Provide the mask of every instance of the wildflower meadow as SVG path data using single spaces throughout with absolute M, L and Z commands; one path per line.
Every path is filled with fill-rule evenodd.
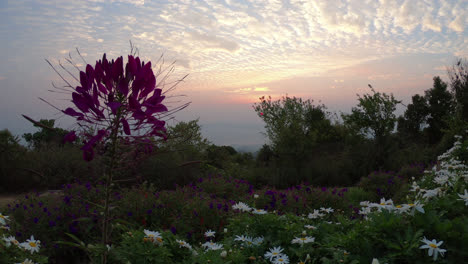
M 354 149 L 337 147 L 330 142 L 351 131 L 337 124 L 333 131 L 322 106 L 311 107 L 305 116 L 310 119 L 320 116 L 313 125 L 318 130 L 305 148 L 314 148 L 323 143 L 323 154 L 315 156 L 304 149 L 288 156 L 281 153 L 284 149 L 301 146 L 301 142 L 285 144 L 302 139 L 299 135 L 279 133 L 276 129 L 278 118 L 276 111 L 280 106 L 305 105 L 311 103 L 289 98 L 276 102 L 263 98 L 254 108 L 267 125 L 267 132 L 282 142 L 270 151 L 265 146 L 257 155 L 256 166 L 249 167 L 252 157 L 234 152 L 228 147 L 211 146 L 188 128 L 197 126 L 196 121 L 178 133 L 176 127 L 167 127 L 167 120 L 189 104 L 172 105 L 169 101 L 172 84 L 167 81 L 163 71 L 153 71 L 154 65 L 133 54 L 110 60 L 105 55 L 93 65 L 87 64 L 73 85 L 54 68 L 66 83 L 64 90 L 70 95 L 71 105 L 57 111 L 76 120 L 75 128 L 61 134 L 57 153 L 71 160 L 52 167 L 54 154 L 43 147 L 43 155 L 34 156 L 9 141 L 9 159 L 19 150 L 18 158 L 35 157 L 34 162 L 49 165 L 48 173 L 61 172 L 48 186 L 31 186 L 16 199 L 0 208 L 0 263 L 239 263 L 277 264 L 302 263 L 465 263 L 468 257 L 468 139 L 463 125 L 453 120 L 451 130 L 435 152 L 425 152 L 428 158 L 403 152 L 393 155 L 390 148 L 383 148 L 392 137 L 390 132 L 376 135 L 376 141 L 370 141 L 356 130 L 354 139 L 346 138 L 346 142 L 359 138 L 372 143 L 359 145 Z M 362 153 L 375 144 L 381 144 L 373 153 L 375 163 L 364 165 Z M 378 98 L 396 104 L 394 97 L 383 96 L 372 89 L 373 96 L 359 98 L 366 101 Z M 161 154 L 179 146 L 180 142 L 189 146 L 165 160 Z M 323 162 L 333 148 L 346 153 Z M 417 156 L 407 164 L 394 159 Z M 43 133 L 58 132 L 56 127 L 44 127 Z M 176 160 L 187 161 L 180 166 L 167 166 Z M 17 178 L 33 181 L 30 173 Z M 346 122 L 353 124 L 355 116 L 349 115 Z M 176 141 L 189 133 L 189 140 Z

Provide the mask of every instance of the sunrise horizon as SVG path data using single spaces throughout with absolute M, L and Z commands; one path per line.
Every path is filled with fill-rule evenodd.
M 0 50 L 4 62 L 0 67 L 0 87 L 2 91 L 0 110 L 0 129 L 8 129 L 17 135 L 34 131 L 34 127 L 20 115 L 25 114 L 35 119 L 57 119 L 57 124 L 65 129 L 69 128 L 72 122 L 37 98 L 44 98 L 60 108 L 71 106 L 71 102 L 66 96 L 50 93 L 51 83 L 60 84 L 60 78 L 44 60 L 48 60 L 56 66 L 71 54 L 82 71 L 85 65 L 76 52 L 78 48 L 86 63 L 93 65 L 105 52 L 110 59 L 123 56 L 125 62 L 131 50 L 129 41 L 139 49 L 139 56 L 146 61 L 151 60 L 155 71 L 162 62 L 156 63 L 162 55 L 165 67 L 174 62 L 175 71 L 169 77 L 175 80 L 189 74 L 171 94 L 184 96 L 175 99 L 176 103 L 191 102 L 190 106 L 174 116 L 177 121 L 189 121 L 199 118 L 204 136 L 217 145 L 260 145 L 265 143 L 263 123 L 251 107 L 262 96 L 270 96 L 276 101 L 284 96 L 299 97 L 326 105 L 331 113 L 349 112 L 357 103 L 357 94 L 369 93 L 368 83 L 372 85 L 377 91 L 392 94 L 406 105 L 414 94 L 420 94 L 432 87 L 433 77 L 438 76 L 448 82 L 447 70 L 457 59 L 468 57 L 468 1 L 353 1 L 349 0 L 331 1 L 215 1 L 144 1 L 117 0 L 69 1 L 24 1 L 0 2 L 0 32 L 7 37 Z M 405 108 L 401 106 L 396 112 L 401 115 Z M 78 76 L 79 72 L 71 67 L 72 74 Z

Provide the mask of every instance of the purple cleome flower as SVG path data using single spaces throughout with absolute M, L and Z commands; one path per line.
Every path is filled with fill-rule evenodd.
M 153 136 L 165 137 L 165 122 L 157 118 L 157 114 L 168 111 L 162 103 L 165 97 L 160 89 L 156 88 L 156 79 L 151 67 L 151 62 L 141 62 L 139 57 L 128 56 L 128 63 L 123 68 L 123 56 L 109 62 L 104 54 L 102 60 L 97 61 L 94 68 L 88 64 L 85 71 L 80 71 L 80 82 L 81 86 L 77 86 L 72 94 L 72 101 L 77 109 L 69 108 L 61 111 L 65 114 L 74 117 L 81 125 L 98 126 L 96 135 L 85 134 L 87 140 L 81 149 L 85 160 L 90 162 L 94 157 L 94 149 L 98 143 L 105 141 L 113 129 L 122 127 L 127 139 L 131 139 L 136 143 L 148 143 Z M 76 140 L 76 133 L 72 131 L 63 139 L 70 142 Z M 144 129 L 148 132 L 143 136 L 132 133 L 140 130 Z

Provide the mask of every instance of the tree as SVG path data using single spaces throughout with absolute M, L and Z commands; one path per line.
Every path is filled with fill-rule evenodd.
M 22 172 L 17 170 L 25 164 L 24 159 L 25 154 L 27 154 L 27 150 L 19 143 L 19 138 L 11 134 L 11 133 L 8 129 L 0 130 L 0 191 L 7 191 L 8 189 L 12 190 L 21 181 L 18 181 L 19 176 Z
M 402 135 L 406 137 L 411 140 L 416 140 L 420 138 L 422 130 L 426 123 L 428 117 L 429 111 L 426 99 L 425 97 L 417 94 L 412 97 L 412 103 L 408 105 L 404 115 L 398 118 L 397 131 Z
M 397 104 L 402 102 L 394 98 L 393 94 L 388 95 L 384 93 L 376 92 L 370 84 L 369 84 L 372 94 L 366 94 L 362 96 L 358 95 L 358 99 L 359 103 L 357 107 L 352 107 L 352 114 L 341 114 L 345 124 L 362 136 L 367 137 L 372 137 L 376 147 L 376 157 L 377 166 L 382 166 L 389 147 L 388 144 L 388 139 L 394 129 L 397 119 L 394 113 Z
M 34 133 L 26 133 L 22 136 L 26 141 L 31 148 L 37 149 L 51 143 L 55 143 L 62 146 L 64 136 L 69 132 L 65 130 L 60 128 L 54 127 L 55 123 L 55 119 L 41 119 L 38 124 L 34 124 L 34 127 L 38 127 L 41 129 Z
M 268 144 L 264 144 L 257 154 L 256 161 L 257 165 L 262 165 L 260 166 L 267 167 L 273 161 L 274 157 L 274 153 Z
M 208 140 L 202 136 L 201 131 L 201 127 L 198 123 L 198 119 L 187 122 L 178 122 L 175 126 L 171 126 L 167 128 L 167 141 L 163 142 L 162 145 L 165 148 L 172 151 L 186 151 L 197 152 L 199 153 L 205 151 L 210 144 Z
M 427 101 L 428 107 L 428 115 L 427 122 L 428 126 L 427 131 L 430 143 L 435 143 L 439 142 L 443 135 L 443 131 L 449 127 L 447 120 L 452 113 L 454 109 L 452 96 L 447 89 L 447 83 L 443 82 L 440 77 L 437 76 L 433 78 L 433 88 L 429 90 L 425 91 L 425 97 Z
M 448 70 L 448 74 L 450 79 L 450 86 L 455 99 L 457 116 L 463 123 L 468 123 L 468 59 L 458 59 L 454 66 L 453 66 Z
M 292 163 L 299 173 L 302 164 L 315 146 L 319 143 L 329 140 L 333 128 L 330 120 L 327 118 L 328 114 L 324 105 L 314 105 L 312 100 L 307 100 L 304 101 L 300 98 L 285 96 L 281 100 L 273 101 L 269 98 L 261 97 L 259 103 L 254 104 L 254 109 L 258 115 L 265 123 L 266 133 L 271 143 L 272 150 L 278 157 L 282 161 L 288 164 Z

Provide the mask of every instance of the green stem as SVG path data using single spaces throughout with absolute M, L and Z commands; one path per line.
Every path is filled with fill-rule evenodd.
M 114 119 L 112 123 L 112 131 L 110 136 L 111 144 L 110 157 L 110 161 L 107 170 L 107 176 L 105 190 L 104 210 L 104 214 L 102 234 L 102 238 L 101 240 L 103 245 L 107 245 L 109 237 L 109 223 L 111 219 L 110 214 L 109 208 L 110 202 L 110 197 L 112 189 L 113 173 L 115 165 L 116 159 L 116 154 L 118 139 L 119 126 L 121 114 L 120 110 L 117 115 Z M 107 251 L 102 255 L 101 262 L 103 264 L 107 263 Z

